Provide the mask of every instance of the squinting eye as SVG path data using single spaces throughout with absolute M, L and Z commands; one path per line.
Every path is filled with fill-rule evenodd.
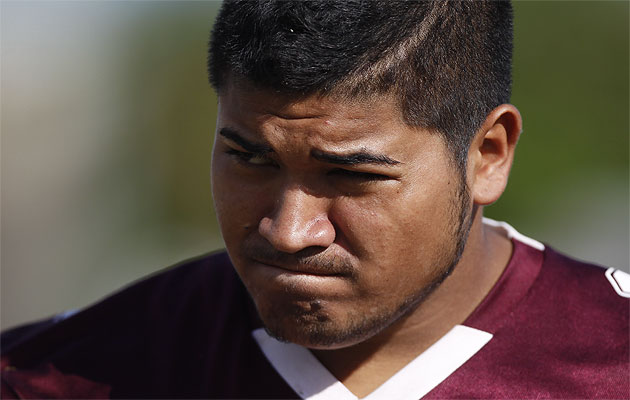
M 240 160 L 248 164 L 255 165 L 273 165 L 274 162 L 270 158 L 263 154 L 258 154 L 246 152 L 239 151 L 234 149 L 228 149 L 226 153 L 236 157 Z
M 253 156 L 249 159 L 249 163 L 257 165 L 262 165 L 271 163 L 269 162 L 271 161 L 267 158 L 262 156 Z
M 339 176 L 339 177 L 351 179 L 359 181 L 372 181 L 387 180 L 391 178 L 387 176 L 380 174 L 364 172 L 351 170 L 341 169 L 335 169 L 331 171 L 330 170 L 329 175 Z

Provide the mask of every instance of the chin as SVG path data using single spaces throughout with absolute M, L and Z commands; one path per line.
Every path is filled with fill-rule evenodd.
M 305 304 L 294 304 L 290 307 L 285 304 L 280 307 L 276 306 L 268 309 L 261 309 L 259 306 L 259 313 L 266 330 L 270 335 L 278 340 L 285 342 L 289 342 L 312 348 L 326 347 L 339 341 L 337 324 L 331 320 L 329 313 L 325 312 L 321 309 L 316 311 L 309 307 L 308 302 Z
M 330 304 L 322 304 L 318 301 L 311 301 L 288 306 L 284 304 L 267 307 L 258 307 L 260 316 L 269 335 L 281 341 L 294 343 L 311 349 L 330 350 L 352 346 L 370 338 L 383 330 L 400 317 L 400 313 L 382 310 L 369 316 L 362 312 L 353 310 L 340 313 L 330 309 Z
M 311 322 L 305 323 L 301 322 L 294 322 L 289 325 L 281 323 L 265 323 L 265 329 L 270 335 L 280 341 L 294 343 L 311 349 L 330 350 L 351 346 L 364 340 L 362 331 L 359 337 L 354 333 L 348 332 L 331 322 Z
M 392 303 L 388 304 L 371 302 L 367 304 L 356 302 L 350 304 L 316 300 L 290 301 L 264 301 L 256 304 L 261 319 L 269 335 L 281 341 L 294 343 L 308 348 L 322 350 L 332 350 L 352 346 L 369 339 L 383 332 L 396 322 L 403 319 L 419 307 L 423 301 L 444 279 L 453 268 L 449 268 L 444 271 L 430 284 L 411 295 L 402 297 L 398 303 Z

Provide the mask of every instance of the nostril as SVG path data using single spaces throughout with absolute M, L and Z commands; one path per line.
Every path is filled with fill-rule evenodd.
M 259 233 L 264 237 L 268 239 L 269 236 L 271 236 L 273 227 L 273 222 L 270 218 L 266 217 L 265 217 L 263 218 L 262 218 L 259 224 L 258 229 Z
M 310 247 L 327 247 L 335 241 L 335 231 L 330 221 L 324 216 L 317 217 L 300 220 L 294 218 L 286 219 L 265 217 L 260 220 L 258 230 L 261 236 L 269 242 L 275 249 L 283 252 L 292 254 Z
M 312 223 L 309 229 L 308 235 L 312 237 L 313 240 L 317 242 L 320 247 L 326 247 L 334 242 L 336 234 L 334 227 L 328 218 L 322 216 Z

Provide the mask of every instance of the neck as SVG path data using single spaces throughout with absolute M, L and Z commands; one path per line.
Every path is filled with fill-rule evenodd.
M 478 306 L 496 282 L 505 268 L 511 256 L 512 248 L 511 241 L 494 229 L 483 224 L 481 220 L 482 213 L 480 209 L 475 218 L 462 256 L 451 275 L 412 312 L 370 339 L 349 347 L 332 350 L 312 350 L 316 357 L 351 391 L 360 398 L 370 393 L 443 336 L 456 325 L 462 323 Z

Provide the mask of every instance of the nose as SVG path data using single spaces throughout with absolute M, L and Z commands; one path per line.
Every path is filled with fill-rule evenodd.
M 259 232 L 276 250 L 291 254 L 312 246 L 321 247 L 327 247 L 335 241 L 335 229 L 328 217 L 328 199 L 324 197 L 316 197 L 297 187 L 285 189 L 280 197 L 272 214 L 261 219 L 259 223 Z

